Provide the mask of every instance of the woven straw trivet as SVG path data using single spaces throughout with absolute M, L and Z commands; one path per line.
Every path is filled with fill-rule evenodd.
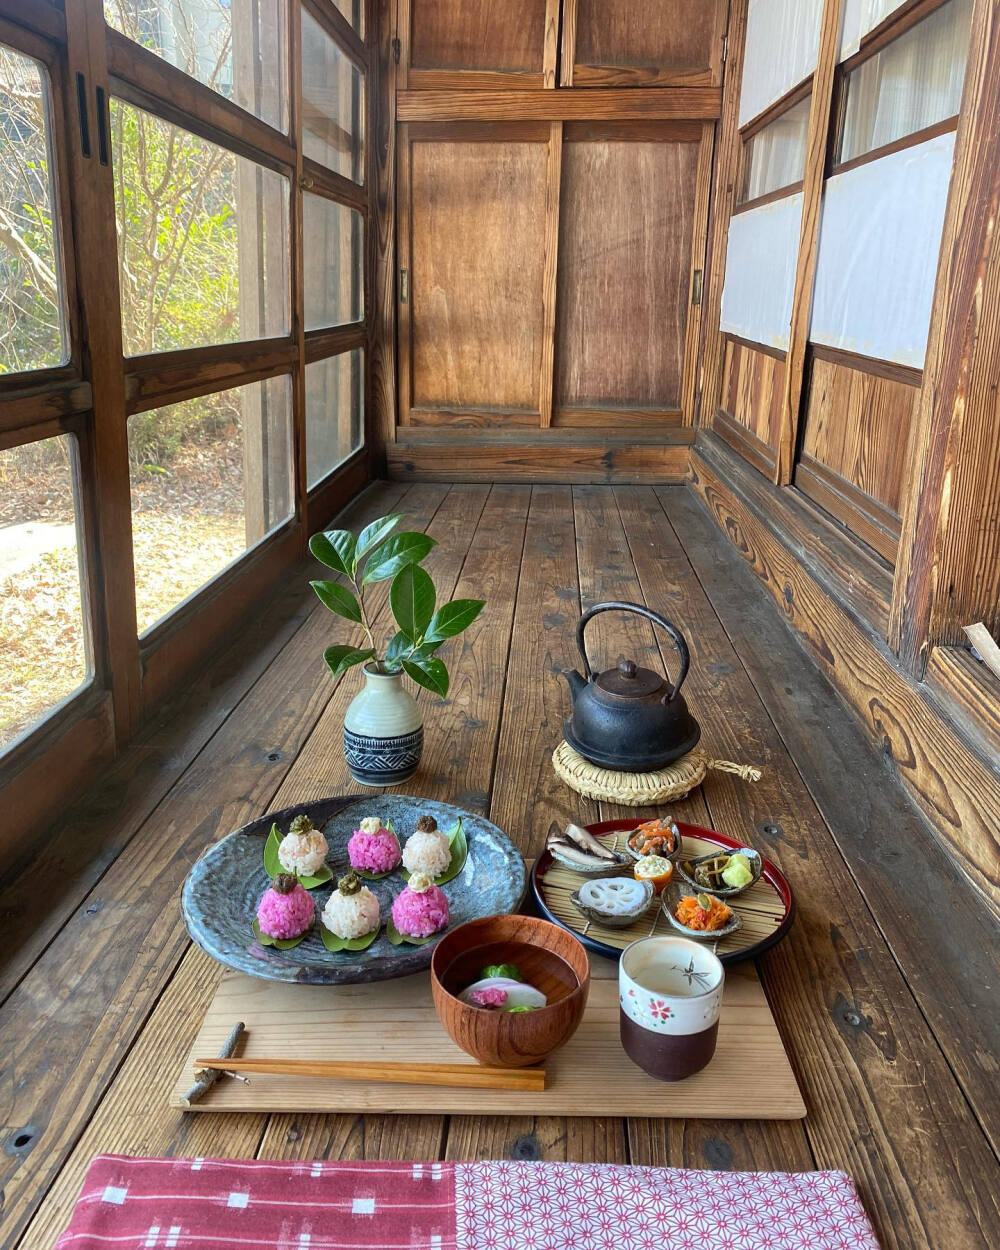
M 707 771 L 712 770 L 734 774 L 747 781 L 759 781 L 762 771 L 752 766 L 711 759 L 702 752 L 692 751 L 662 770 L 634 773 L 611 770 L 590 763 L 563 740 L 553 753 L 552 760 L 555 772 L 570 788 L 588 798 L 611 801 L 633 807 L 653 805 L 683 798 L 704 780 Z

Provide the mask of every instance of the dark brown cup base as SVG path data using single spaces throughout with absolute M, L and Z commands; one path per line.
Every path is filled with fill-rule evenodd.
M 638 1025 L 620 1008 L 620 1034 L 623 1047 L 630 1059 L 650 1076 L 663 1081 L 680 1081 L 701 1071 L 711 1060 L 716 1049 L 718 1021 L 707 1029 L 694 1034 L 676 1036 L 654 1032 Z

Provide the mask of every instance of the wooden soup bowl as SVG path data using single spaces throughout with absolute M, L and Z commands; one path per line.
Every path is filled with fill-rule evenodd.
M 582 1018 L 589 992 L 590 970 L 586 949 L 571 933 L 543 919 L 518 915 L 502 915 L 471 920 L 442 937 L 434 950 L 431 966 L 433 999 L 440 1021 L 454 1042 L 480 1063 L 498 1067 L 523 1067 L 540 1063 L 574 1034 Z M 476 949 L 491 946 L 489 963 L 516 963 L 524 979 L 552 1000 L 546 1007 L 527 1012 L 509 1013 L 466 1005 L 455 996 L 477 978 Z M 563 983 L 553 975 L 551 956 L 556 956 L 569 966 L 577 982 L 568 994 Z M 472 962 L 463 966 L 462 957 L 468 955 Z

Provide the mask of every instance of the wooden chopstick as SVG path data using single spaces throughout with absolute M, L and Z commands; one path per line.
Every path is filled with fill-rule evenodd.
M 531 1067 L 508 1069 L 467 1064 L 342 1061 L 298 1059 L 241 1058 L 237 1059 L 216 1057 L 194 1060 L 194 1070 L 213 1070 L 367 1081 L 378 1083 L 424 1084 L 441 1086 L 539 1092 L 545 1089 L 545 1068 Z

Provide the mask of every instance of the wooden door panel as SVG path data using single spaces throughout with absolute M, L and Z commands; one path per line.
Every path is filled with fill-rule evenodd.
M 562 80 L 563 86 L 666 85 L 718 85 L 722 79 L 722 51 L 727 9 L 726 0 L 662 0 L 654 5 L 647 0 L 564 0 Z
M 549 125 L 410 127 L 401 152 L 407 167 L 400 200 L 401 267 L 407 271 L 400 302 L 402 418 L 405 423 L 540 424 L 539 398 L 545 324 L 543 308 Z
M 403 0 L 400 10 L 400 27 L 404 35 L 401 86 L 409 89 L 514 86 L 520 88 L 554 87 L 558 22 L 558 0 L 505 0 L 501 5 L 492 0 Z
M 658 138 L 651 127 L 566 126 L 563 147 L 556 316 L 555 424 L 592 424 L 595 411 L 614 423 L 616 412 L 680 422 L 684 390 L 684 358 L 690 295 L 699 143 L 683 138 Z

